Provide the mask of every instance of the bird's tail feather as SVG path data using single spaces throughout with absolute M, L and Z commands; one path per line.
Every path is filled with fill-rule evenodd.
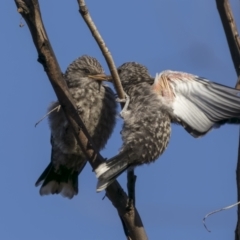
M 71 172 L 67 169 L 61 169 L 61 173 L 57 173 L 54 168 L 52 164 L 53 163 L 50 163 L 40 176 L 36 182 L 35 185 L 36 186 L 42 185 L 40 189 L 40 195 L 58 194 L 61 193 L 61 195 L 70 199 L 74 196 L 78 194 L 78 176 L 79 172 Z M 84 164 L 83 168 L 86 165 Z
M 106 162 L 100 165 L 95 171 L 96 175 L 98 179 L 97 188 L 97 192 L 99 192 L 107 188 L 117 177 L 129 167 L 128 162 L 126 158 L 126 154 L 122 153 L 119 154 Z

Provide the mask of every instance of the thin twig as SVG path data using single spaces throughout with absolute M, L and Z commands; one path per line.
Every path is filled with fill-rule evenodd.
M 105 43 L 98 30 L 91 17 L 87 7 L 84 0 L 77 0 L 78 2 L 79 8 L 79 12 L 89 28 L 101 51 L 106 61 L 112 76 L 115 89 L 119 97 L 119 99 L 125 99 L 125 95 L 117 70 L 114 62 L 110 52 Z M 136 177 L 134 173 L 134 169 L 128 171 L 127 176 L 128 174 L 128 182 L 127 184 L 128 188 L 128 192 L 130 193 L 129 197 L 127 211 L 132 212 L 133 210 L 133 215 L 135 215 L 134 211 L 135 207 L 135 187 Z M 128 232 L 132 232 L 132 239 L 147 239 L 147 237 L 143 227 L 141 228 L 143 229 L 137 228 L 133 231 L 128 230 Z M 139 225 L 139 222 L 142 222 L 141 219 L 135 219 L 136 223 L 135 227 L 136 226 Z M 125 229 L 127 225 L 125 223 L 124 228 L 124 229 L 125 235 L 126 233 L 126 229 Z M 122 102 L 121 105 L 123 109 L 124 104 Z M 128 235 L 125 236 L 128 238 L 130 236 Z M 121 217 L 121 221 L 123 220 Z M 135 234 L 136 236 L 133 235 Z
M 79 5 L 79 11 L 82 17 L 86 23 L 90 30 L 100 49 L 108 65 L 110 72 L 112 76 L 115 89 L 119 97 L 119 99 L 125 99 L 125 95 L 118 73 L 114 62 L 110 52 L 105 43 L 98 30 L 91 17 L 87 7 L 85 3 L 85 0 L 77 0 Z M 127 174 L 129 176 L 126 178 L 130 179 L 134 174 L 134 169 L 130 170 L 129 170 Z M 125 103 L 121 103 L 121 107 L 123 108 Z M 131 184 L 135 184 L 136 181 L 131 181 Z M 135 189 L 135 185 L 130 188 Z M 128 185 L 129 187 L 129 182 Z
M 57 110 L 58 113 L 61 107 L 61 105 L 59 105 L 53 109 L 43 116 L 35 125 L 35 127 L 43 120 L 51 113 L 56 110 Z
M 109 68 L 110 72 L 112 76 L 115 88 L 120 99 L 124 99 L 125 97 L 124 91 L 122 87 L 121 83 L 116 67 L 110 52 L 107 47 L 97 28 L 92 19 L 90 15 L 87 7 L 84 0 L 77 0 L 79 5 L 79 11 L 84 20 L 89 28 L 101 51 L 104 56 Z
M 240 204 L 240 202 L 238 202 L 236 203 L 223 208 L 219 209 L 216 210 L 211 212 L 204 216 L 206 217 L 203 218 L 203 222 L 204 226 L 208 232 L 212 232 L 207 228 L 206 224 L 205 220 L 206 222 L 206 220 L 209 216 L 222 211 L 225 210 L 231 209 L 232 208 Z

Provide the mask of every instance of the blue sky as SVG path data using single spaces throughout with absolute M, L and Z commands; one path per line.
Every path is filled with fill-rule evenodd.
M 1 164 L 0 171 L 1 194 L 0 215 L 0 239 L 9 240 L 32 239 L 36 240 L 95 239 L 125 239 L 116 211 L 108 199 L 102 200 L 104 193 L 95 193 L 96 179 L 88 165 L 79 177 L 79 195 L 71 200 L 56 195 L 41 197 L 33 184 L 50 161 L 50 133 L 46 119 L 35 129 L 34 124 L 45 114 L 48 104 L 56 98 L 43 68 L 37 61 L 37 54 L 27 26 L 19 27 L 21 16 L 17 13 L 14 1 L 4 0 L 0 17 L 1 29 L 0 46 L 1 79 L 0 100 L 1 104 L 0 147 Z M 232 204 L 237 201 L 235 176 L 239 130 L 239 126 L 226 126 L 212 131 L 205 137 L 195 140 L 181 126 L 173 126 L 170 144 L 164 154 L 154 164 L 137 168 L 136 204 L 142 218 L 149 239 L 183 240 L 209 240 L 216 239 L 220 240 L 233 239 L 237 216 L 237 208 L 214 215 L 207 219 L 207 225 L 213 231 L 209 234 L 203 227 L 202 218 L 210 211 Z M 219 16 L 215 4 L 215 0 L 203 0 L 199 1 L 185 0 L 114 1 L 106 0 L 99 1 L 87 0 L 87 4 L 94 20 L 114 58 L 117 67 L 127 61 L 136 61 L 147 66 L 152 75 L 163 70 L 169 69 L 189 72 L 229 86 L 235 86 L 236 76 Z M 84 54 L 88 54 L 97 58 L 109 73 L 103 56 L 78 12 L 77 1 L 40 1 L 42 14 L 47 32 L 63 72 L 71 61 Z M 121 145 L 120 131 L 122 123 L 119 118 L 117 127 L 105 150 L 101 151 L 104 157 L 110 157 L 116 154 Z M 239 13 L 240 5 L 239 0 L 232 0 L 231 2 L 238 26 L 240 23 Z M 126 174 L 122 174 L 119 180 L 122 186 L 126 187 Z

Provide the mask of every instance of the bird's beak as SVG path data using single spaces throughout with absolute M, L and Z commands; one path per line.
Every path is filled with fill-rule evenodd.
M 94 80 L 99 81 L 109 81 L 111 76 L 109 76 L 105 74 L 96 74 L 94 75 L 88 75 L 88 77 Z
M 110 75 L 105 76 L 107 77 L 107 80 L 106 81 L 112 82 L 112 76 Z

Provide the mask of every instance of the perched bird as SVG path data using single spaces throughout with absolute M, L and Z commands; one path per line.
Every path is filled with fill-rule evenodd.
M 157 159 L 167 146 L 170 137 L 171 129 L 171 120 L 166 107 L 159 101 L 159 97 L 152 89 L 151 83 L 154 81 L 149 74 L 147 68 L 139 64 L 133 62 L 129 62 L 122 65 L 118 70 L 119 75 L 125 93 L 129 96 L 130 100 L 129 104 L 126 110 L 121 113 L 124 120 L 123 128 L 121 132 L 123 141 L 123 145 L 118 155 L 110 159 L 106 162 L 100 165 L 95 171 L 98 178 L 97 192 L 103 190 L 118 176 L 124 171 L 130 167 L 152 162 Z
M 164 71 L 156 75 L 155 79 L 151 78 L 145 67 L 139 64 L 133 62 L 129 62 L 122 65 L 118 70 L 119 74 L 124 90 L 130 99 L 129 104 L 121 114 L 124 120 L 122 133 L 123 145 L 118 155 L 110 159 L 105 163 L 101 164 L 95 171 L 98 179 L 97 191 L 102 191 L 109 185 L 124 171 L 129 168 L 146 163 L 152 162 L 160 156 L 166 148 L 169 141 L 171 130 L 170 123 L 177 123 L 182 125 L 192 136 L 197 137 L 202 136 L 212 129 L 226 123 L 240 123 L 240 91 L 235 89 L 211 82 L 203 78 L 183 72 Z
M 102 81 L 106 78 L 103 69 L 98 61 L 92 57 L 84 55 L 73 62 L 69 65 L 64 76 L 68 87 L 77 107 L 79 114 L 87 129 L 98 151 L 104 147 L 112 132 L 115 125 L 117 106 L 114 93 L 108 86 L 104 85 Z M 86 164 L 86 158 L 79 146 L 75 137 L 63 112 L 60 107 L 60 110 L 51 112 L 49 116 L 49 124 L 51 132 L 51 143 L 52 147 L 51 162 L 38 179 L 35 185 L 38 186 L 42 183 L 40 190 L 40 195 L 55 194 L 61 193 L 65 197 L 71 198 L 78 193 L 78 176 Z M 59 105 L 58 101 L 51 103 L 48 110 L 51 111 Z

